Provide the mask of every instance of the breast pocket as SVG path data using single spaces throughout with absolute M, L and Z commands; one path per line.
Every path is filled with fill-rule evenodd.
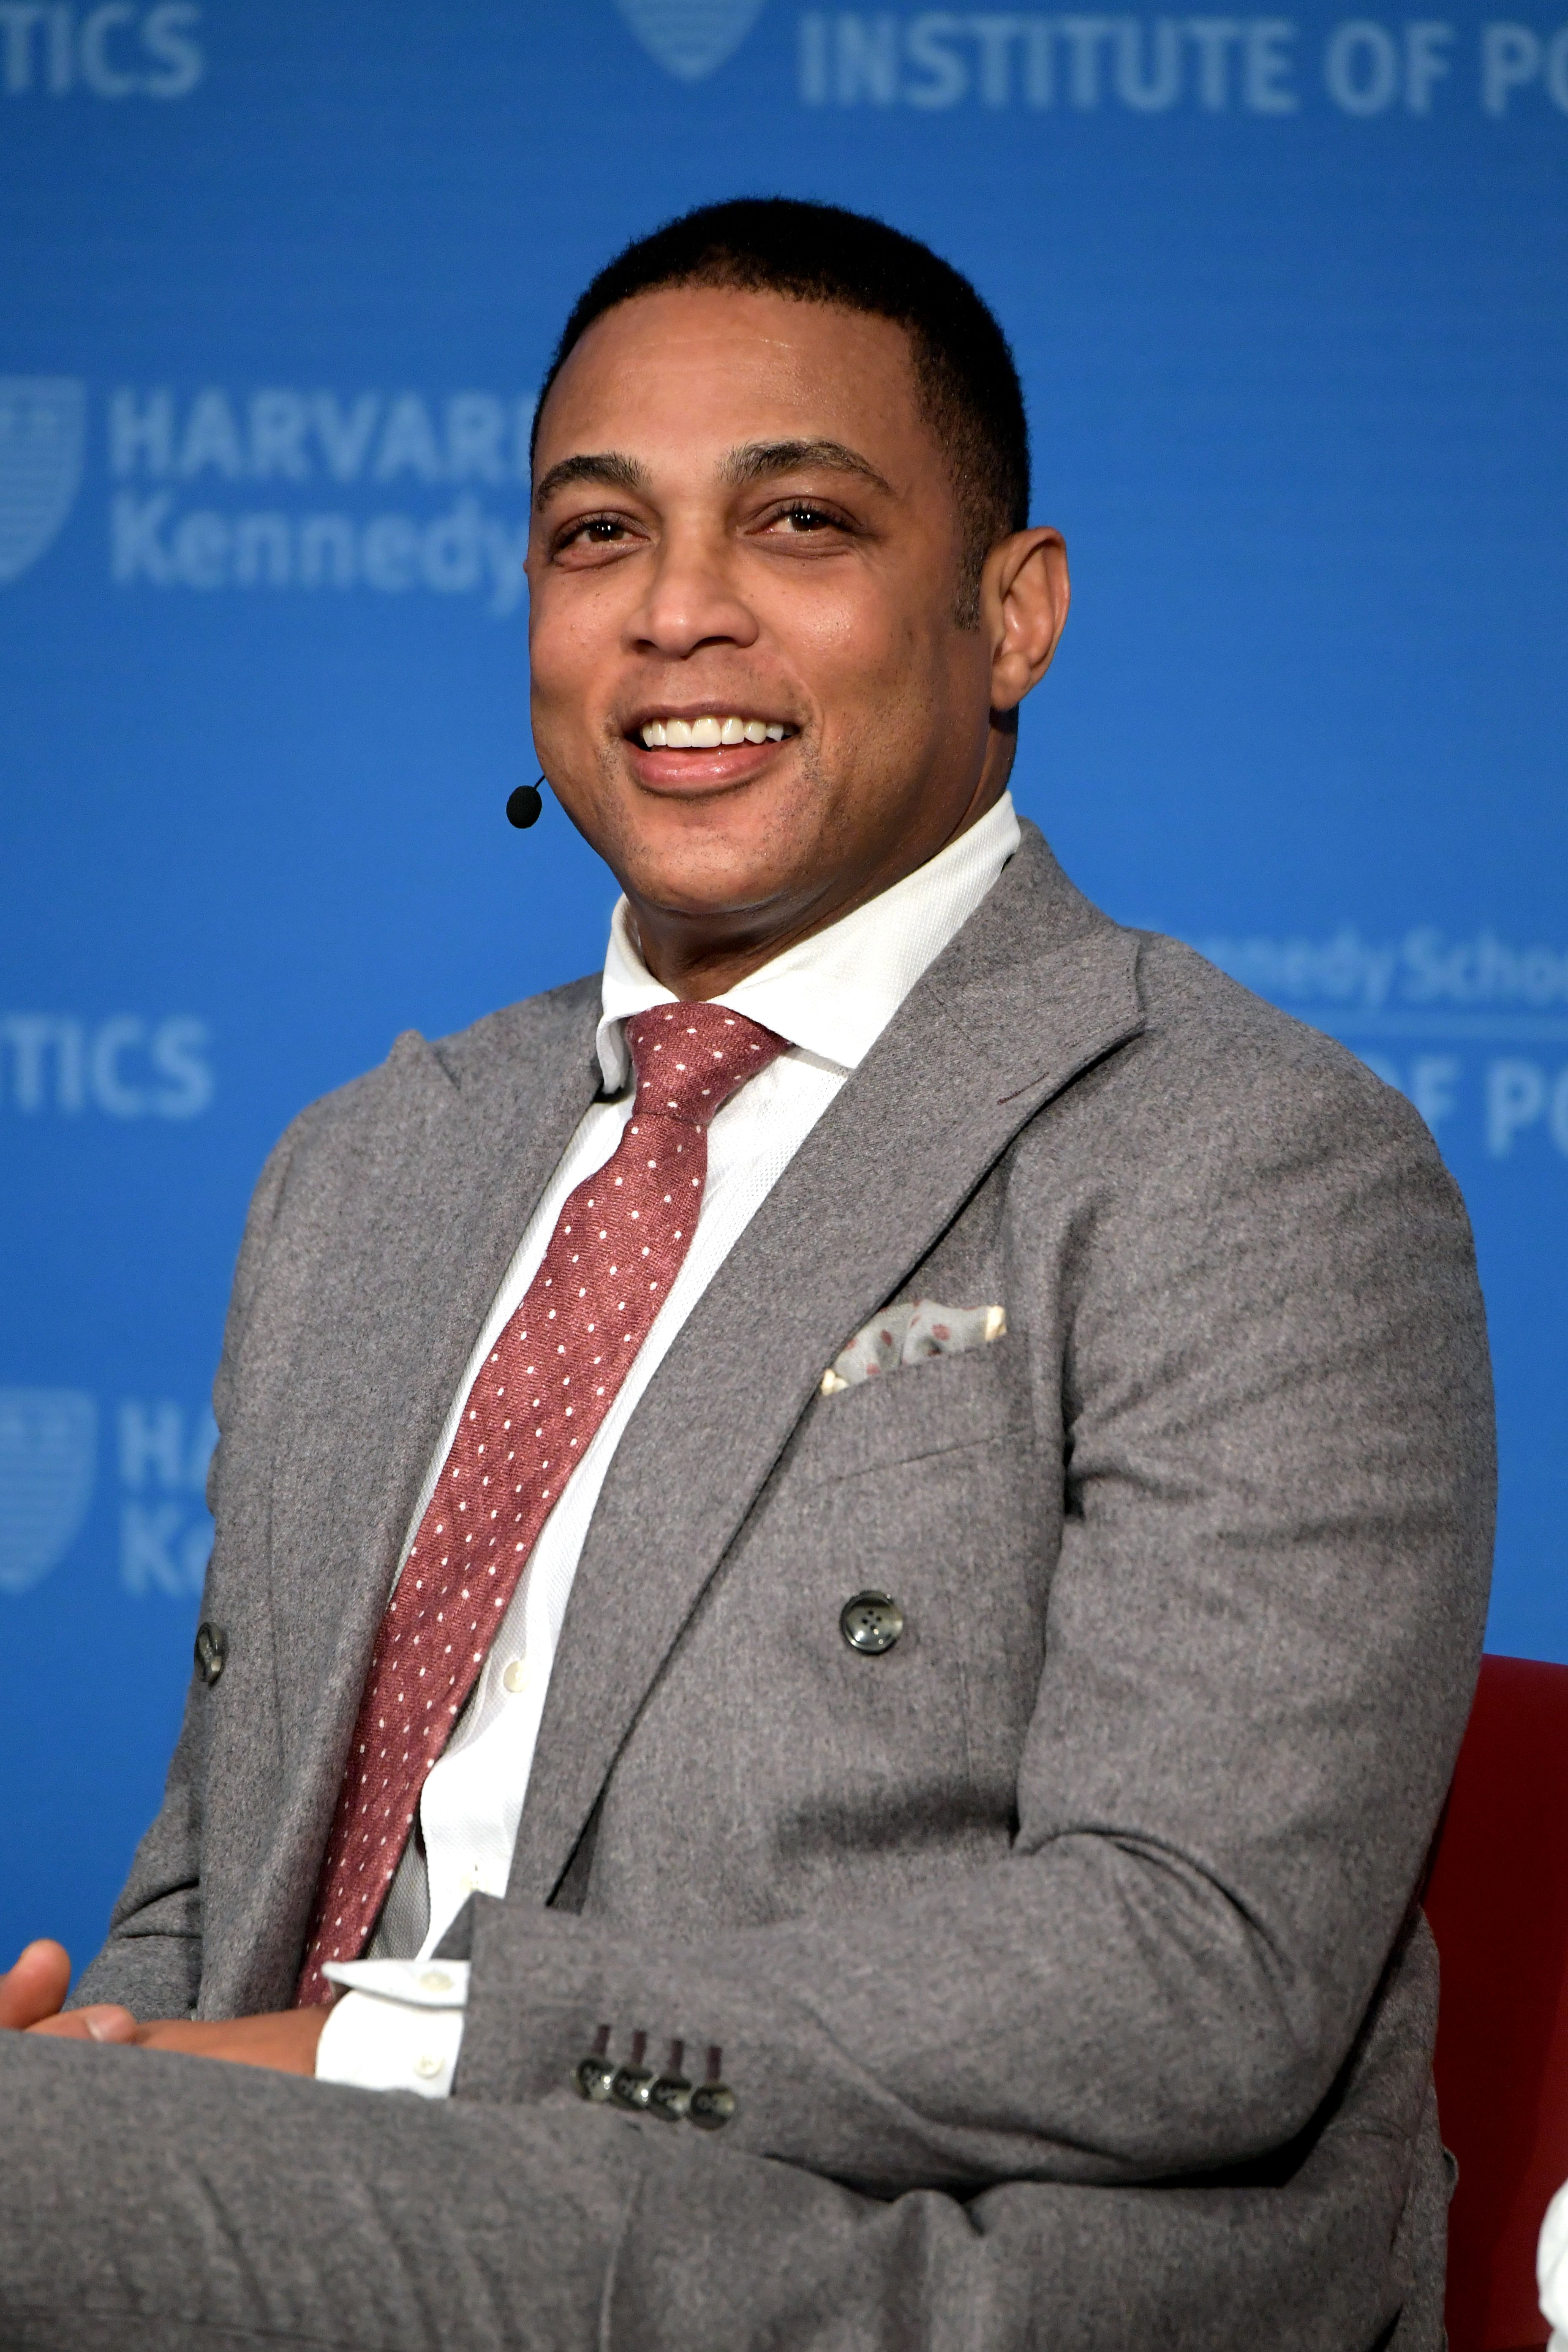
M 1031 1429 L 1026 1344 L 1022 1335 L 1010 1334 L 959 1353 L 936 1356 L 869 1379 L 816 1402 L 797 1440 L 792 1472 L 808 1484 L 856 1476 L 882 1466 L 913 1462 Z

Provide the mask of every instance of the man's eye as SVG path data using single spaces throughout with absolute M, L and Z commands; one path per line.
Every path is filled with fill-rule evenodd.
M 823 509 L 803 502 L 796 502 L 786 509 L 779 519 L 794 530 L 801 531 L 815 531 L 837 527 L 837 518 Z
M 554 553 L 559 556 L 584 550 L 616 548 L 628 541 L 629 534 L 625 520 L 612 514 L 587 517 L 562 527 L 553 542 Z

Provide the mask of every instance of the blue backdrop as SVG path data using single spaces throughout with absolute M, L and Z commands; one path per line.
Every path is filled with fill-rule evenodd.
M 1531 0 L 1514 17 L 1169 16 L 798 7 L 795 0 L 48 0 L 0 6 L 0 1765 L 5 1789 L 0 1947 L 50 1930 L 86 1958 L 156 1792 L 182 1702 L 205 1551 L 208 1387 L 244 1203 L 268 1145 L 300 1104 L 379 1058 L 401 1027 L 436 1034 L 597 962 L 613 886 L 552 807 L 527 837 L 504 824 L 505 793 L 531 777 L 521 572 L 531 395 L 571 297 L 618 242 L 700 198 L 774 189 L 847 200 L 929 238 L 978 280 L 1016 339 L 1037 436 L 1037 514 L 1068 532 L 1078 602 L 1058 666 L 1027 712 L 1015 789 L 1080 882 L 1115 914 L 1184 935 L 1260 991 L 1346 1040 L 1422 1108 L 1472 1206 L 1497 1353 L 1504 1476 L 1492 1647 L 1568 1660 L 1562 1529 L 1568 1508 L 1568 910 L 1564 905 L 1568 26 Z

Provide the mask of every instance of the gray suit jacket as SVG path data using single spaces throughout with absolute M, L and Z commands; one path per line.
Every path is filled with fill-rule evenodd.
M 1077 893 L 1031 826 L 1020 852 L 817 1126 L 690 1318 L 634 1417 L 608 1475 L 571 1599 L 505 1901 L 476 1899 L 448 1944 L 474 1959 L 459 2098 L 561 2102 L 596 2026 L 721 2047 L 738 2109 L 692 2190 L 648 2186 L 618 2262 L 620 2341 L 661 2344 L 695 2278 L 734 2299 L 730 2339 L 802 2342 L 780 2310 L 841 2314 L 844 2345 L 1437 2346 L 1447 2185 L 1429 2084 L 1436 1961 L 1415 1895 L 1465 1721 L 1484 1621 L 1492 1512 L 1491 1408 L 1482 1318 L 1465 1213 L 1419 1118 L 1342 1050 L 1247 994 L 1178 944 L 1114 927 Z M 405 1034 L 384 1067 L 303 1113 L 272 1155 L 247 1224 L 216 1388 L 216 1545 L 204 1609 L 229 1635 L 222 1680 L 194 1685 L 163 1805 L 79 1998 L 213 2016 L 288 2005 L 361 1683 L 420 1479 L 476 1332 L 532 1207 L 595 1087 L 596 982 L 582 981 L 433 1045 Z M 823 1397 L 821 1371 L 883 1302 L 915 1294 L 1007 1307 L 1007 1337 Z M 844 2183 L 878 2223 L 851 2270 L 791 2222 L 790 2167 Z M 858 1655 L 839 1636 L 841 1603 L 866 1586 L 898 1597 L 908 1630 L 884 1656 Z

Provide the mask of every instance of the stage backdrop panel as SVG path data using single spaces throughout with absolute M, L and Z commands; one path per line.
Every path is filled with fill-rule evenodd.
M 1562 1528 L 1568 1512 L 1568 920 L 1563 793 L 1568 39 L 1563 0 L 1433 13 L 1198 16 L 797 5 L 797 0 L 51 0 L 0 6 L 0 1769 L 6 1794 L 0 1942 L 47 1930 L 93 1948 L 177 1727 L 205 1551 L 209 1384 L 244 1204 L 269 1143 L 300 1105 L 378 1059 L 402 1028 L 436 1034 L 598 962 L 613 887 L 552 806 L 526 837 L 504 824 L 505 794 L 531 777 L 522 570 L 531 398 L 570 299 L 622 239 L 700 198 L 773 190 L 846 200 L 926 236 L 978 280 L 1015 338 L 1037 436 L 1037 515 L 1068 532 L 1078 601 L 1058 665 L 1026 717 L 1016 789 L 1079 881 L 1116 915 L 1178 932 L 1264 994 L 1343 1039 L 1422 1109 L 1472 1207 L 1498 1360 L 1504 1481 L 1492 1646 L 1568 1660 Z

